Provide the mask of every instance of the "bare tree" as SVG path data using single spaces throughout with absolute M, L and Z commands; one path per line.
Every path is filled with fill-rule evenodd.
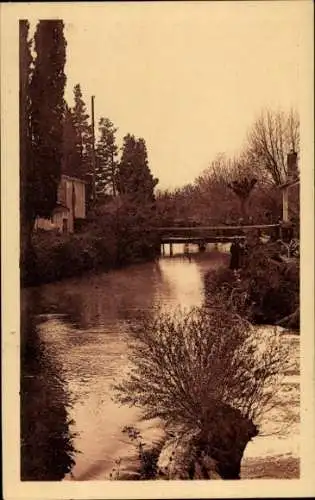
M 259 433 L 256 425 L 262 414 L 275 402 L 278 385 L 287 356 L 276 334 L 263 337 L 251 327 L 249 323 L 238 315 L 219 307 L 208 309 L 195 309 L 186 314 L 179 310 L 171 314 L 159 312 L 153 317 L 138 322 L 134 340 L 131 344 L 131 367 L 125 379 L 116 386 L 117 398 L 120 403 L 142 408 L 144 419 L 160 418 L 164 422 L 166 429 L 180 440 L 189 438 L 191 445 L 217 461 L 217 470 L 222 478 L 239 479 L 241 458 L 248 441 Z
M 242 178 L 231 181 L 233 182 L 228 183 L 228 187 L 232 190 L 239 199 L 240 200 L 241 212 L 244 219 L 247 217 L 247 203 L 249 199 L 251 193 L 257 182 L 257 178 L 243 177 Z
M 237 202 L 233 198 L 227 186 L 231 179 L 231 172 L 232 164 L 231 160 L 221 153 L 212 161 L 207 169 L 205 169 L 195 181 L 196 192 L 198 193 L 198 203 L 204 214 L 212 223 L 221 223 L 224 221 L 230 221 L 237 215 L 238 209 Z
M 285 181 L 287 173 L 287 154 L 292 150 L 299 153 L 299 144 L 300 140 L 299 127 L 299 117 L 297 111 L 291 110 L 288 114 L 282 111 L 274 112 L 270 110 L 265 110 L 255 122 L 248 134 L 248 147 L 247 154 L 249 162 L 256 168 L 263 169 L 266 175 L 266 179 L 269 179 L 274 184 L 278 185 Z

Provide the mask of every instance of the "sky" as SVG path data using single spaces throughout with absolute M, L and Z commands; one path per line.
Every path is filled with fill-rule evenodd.
M 101 116 L 110 118 L 118 129 L 117 138 L 120 146 L 123 138 L 128 132 L 146 140 L 151 171 L 159 179 L 159 188 L 173 188 L 194 180 L 219 153 L 236 154 L 244 144 L 248 130 L 263 108 L 288 110 L 292 107 L 298 110 L 302 86 L 300 70 L 300 58 L 305 58 L 306 44 L 305 29 L 309 10 L 303 8 L 309 2 L 284 0 L 268 2 L 167 2 L 128 3 L 78 4 L 63 15 L 66 27 L 67 51 L 66 73 L 67 77 L 66 99 L 71 106 L 73 86 L 79 82 L 89 111 L 91 94 L 95 96 L 95 112 L 96 124 Z

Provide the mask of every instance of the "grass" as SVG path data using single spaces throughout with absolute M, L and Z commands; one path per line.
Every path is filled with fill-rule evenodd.
M 242 479 L 300 479 L 300 462 L 299 458 L 278 456 L 279 457 L 267 457 L 263 459 L 249 458 L 251 459 L 244 459 L 241 469 L 241 475 Z

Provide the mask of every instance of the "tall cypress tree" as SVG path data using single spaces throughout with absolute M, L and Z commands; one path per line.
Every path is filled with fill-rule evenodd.
M 30 244 L 31 233 L 35 217 L 32 200 L 34 194 L 32 191 L 32 183 L 33 173 L 31 153 L 31 138 L 30 115 L 30 86 L 32 58 L 31 53 L 31 43 L 28 39 L 29 31 L 29 22 L 26 20 L 20 20 L 19 25 L 19 106 L 20 146 L 20 223 L 21 245 L 21 254 L 22 262 L 26 261 L 26 253 Z
M 118 169 L 117 156 L 118 150 L 115 137 L 117 130 L 112 122 L 107 118 L 101 118 L 99 122 L 99 130 L 100 134 L 96 149 L 97 164 L 96 171 L 96 178 L 97 192 L 101 194 L 108 191 L 115 196 L 117 189 L 116 185 L 117 181 L 117 167 Z
M 60 20 L 40 20 L 34 36 L 36 57 L 34 64 L 34 69 L 30 85 L 31 109 L 30 113 L 32 133 L 32 174 L 29 179 L 26 187 L 31 195 L 28 199 L 29 207 L 33 217 L 39 216 L 50 217 L 57 200 L 57 190 L 61 175 L 63 136 L 63 124 L 65 107 L 64 92 L 66 77 L 64 70 L 66 59 L 66 41 L 64 35 L 64 23 Z
M 77 147 L 77 134 L 74 122 L 73 114 L 70 108 L 66 104 L 63 126 L 63 148 L 62 169 L 62 173 L 71 176 L 77 176 L 80 171 L 81 167 L 81 158 L 80 153 Z
M 73 122 L 76 132 L 76 146 L 78 154 L 80 158 L 80 167 L 77 173 L 77 176 L 82 177 L 92 172 L 92 128 L 89 122 L 89 117 L 83 97 L 80 84 L 74 86 L 74 106 L 72 109 Z
M 20 66 L 19 79 L 19 100 L 20 112 L 19 116 L 20 122 L 20 177 L 21 187 L 20 191 L 21 199 L 21 215 L 27 218 L 27 196 L 29 193 L 27 189 L 27 183 L 30 171 L 31 163 L 31 140 L 30 117 L 30 84 L 32 59 L 30 47 L 31 47 L 31 43 L 28 39 L 29 27 L 29 22 L 25 20 L 20 20 L 19 24 L 20 34 L 19 62 Z

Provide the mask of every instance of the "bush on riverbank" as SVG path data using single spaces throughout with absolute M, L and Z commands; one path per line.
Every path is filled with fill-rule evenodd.
M 257 245 L 251 248 L 242 269 L 236 275 L 229 269 L 220 269 L 208 272 L 205 278 L 206 303 L 210 306 L 219 302 L 243 316 L 253 323 L 262 324 L 274 324 L 281 323 L 284 318 L 292 318 L 292 322 L 287 324 L 292 328 L 299 328 L 299 261 L 283 262 L 279 257 L 279 249 L 276 243 Z
M 238 315 L 222 309 L 195 309 L 186 314 L 179 311 L 175 314 L 159 313 L 153 318 L 143 320 L 134 332 L 135 338 L 131 345 L 131 357 L 132 367 L 124 380 L 116 386 L 117 399 L 120 403 L 142 408 L 144 419 L 160 418 L 164 423 L 168 438 L 179 443 L 182 450 L 181 461 L 177 468 L 176 479 L 196 478 L 196 469 L 203 471 L 203 478 L 211 478 L 214 473 L 225 479 L 238 479 L 243 453 L 248 442 L 258 433 L 257 420 L 267 408 L 276 391 L 277 384 L 288 354 L 280 346 L 276 334 L 268 336 L 262 342 L 249 323 Z M 209 469 L 207 461 L 211 464 Z
M 21 270 L 22 285 L 35 285 L 55 281 L 73 276 L 79 275 L 87 271 L 100 268 L 107 269 L 115 265 L 115 242 L 98 238 L 90 234 L 66 235 L 49 232 L 40 232 L 33 236 L 33 243 L 32 262 L 24 263 Z
M 32 240 L 32 247 L 26 262 L 21 262 L 21 281 L 23 286 L 35 285 L 59 280 L 70 277 L 79 275 L 87 271 L 101 269 L 105 270 L 155 258 L 159 251 L 159 242 L 154 232 L 147 231 L 148 219 L 149 215 L 144 211 L 134 210 L 129 206 L 123 206 L 113 212 L 100 209 L 91 214 L 84 227 L 84 232 L 72 234 L 63 234 L 53 231 L 40 231 L 34 234 Z

